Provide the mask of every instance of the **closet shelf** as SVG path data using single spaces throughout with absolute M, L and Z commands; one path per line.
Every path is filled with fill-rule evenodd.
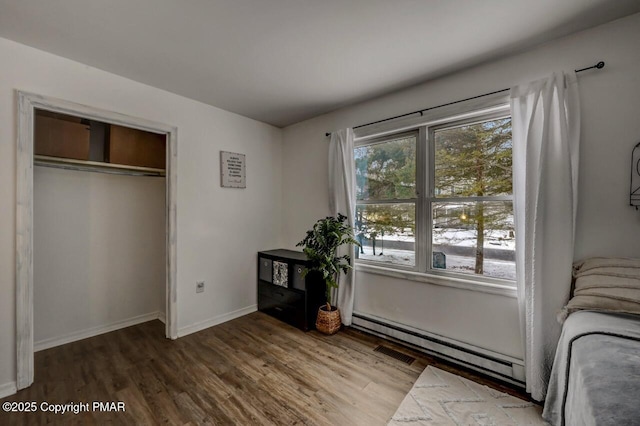
M 126 165 L 89 161 L 39 155 L 34 155 L 34 165 L 48 167 L 72 170 L 95 172 L 136 176 L 151 176 L 162 177 L 166 176 L 165 170 L 161 169 Z

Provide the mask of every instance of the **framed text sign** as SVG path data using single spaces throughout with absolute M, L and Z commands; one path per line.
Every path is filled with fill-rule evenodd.
M 221 187 L 240 188 L 246 188 L 246 159 L 244 154 L 232 153 L 233 152 L 220 151 Z

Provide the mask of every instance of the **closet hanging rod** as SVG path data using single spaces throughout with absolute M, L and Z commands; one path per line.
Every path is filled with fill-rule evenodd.
M 355 129 L 396 119 L 401 118 L 415 114 L 419 114 L 421 115 L 426 111 L 427 111 L 447 106 L 467 101 L 472 100 L 491 95 L 508 91 L 511 89 L 510 88 L 503 89 L 467 98 L 460 100 L 447 103 L 440 105 L 427 108 L 407 113 L 384 119 L 360 125 L 352 127 Z M 592 69 L 601 69 L 605 67 L 605 62 L 599 61 L 598 63 L 592 66 L 587 67 L 575 70 L 576 73 L 578 73 Z M 328 132 L 324 135 L 327 137 L 331 136 L 332 132 Z
M 165 170 L 145 167 L 131 166 L 71 159 L 38 155 L 34 155 L 34 165 L 59 169 L 101 173 L 132 176 L 140 176 L 163 177 L 167 176 Z

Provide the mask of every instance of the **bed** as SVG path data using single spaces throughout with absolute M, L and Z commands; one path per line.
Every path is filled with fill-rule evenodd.
M 640 425 L 640 259 L 606 259 L 598 258 L 577 264 L 574 270 L 575 283 L 574 296 L 565 308 L 566 317 L 556 353 L 543 413 L 543 418 L 553 425 Z

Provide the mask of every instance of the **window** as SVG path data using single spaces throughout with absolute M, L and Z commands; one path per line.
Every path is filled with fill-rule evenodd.
M 416 152 L 418 133 L 414 132 L 377 140 L 355 148 L 354 155 L 356 166 L 356 237 L 361 245 L 358 255 L 360 259 L 383 262 L 398 265 L 415 266 L 416 207 L 417 203 L 416 172 Z
M 358 251 L 359 262 L 427 273 L 473 277 L 480 280 L 515 280 L 515 236 L 513 214 L 511 118 L 505 112 L 468 118 L 459 121 L 422 126 L 412 132 L 358 141 L 354 153 L 356 168 L 356 235 L 362 246 Z

